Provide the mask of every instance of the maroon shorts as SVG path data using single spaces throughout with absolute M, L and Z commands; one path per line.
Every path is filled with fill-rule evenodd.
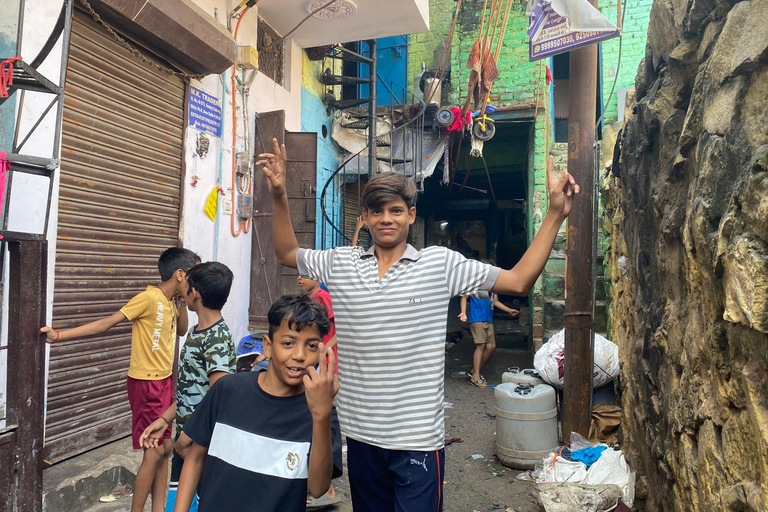
M 142 449 L 140 438 L 145 429 L 162 415 L 174 401 L 174 395 L 172 379 L 170 376 L 160 380 L 141 380 L 127 377 L 127 391 L 132 413 L 132 440 L 134 449 Z M 163 435 L 163 439 L 171 439 L 171 427 L 170 424 Z

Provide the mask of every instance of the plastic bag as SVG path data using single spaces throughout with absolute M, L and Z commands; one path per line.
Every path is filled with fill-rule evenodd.
M 613 484 L 617 485 L 622 489 L 623 495 L 622 501 L 631 508 L 634 502 L 636 473 L 631 472 L 623 454 L 621 451 L 605 450 L 597 461 L 590 468 L 583 483 L 586 484 Z
M 587 475 L 587 466 L 581 462 L 567 460 L 559 456 L 555 453 L 551 453 L 544 461 L 543 482 L 559 482 L 582 483 Z
M 569 449 L 571 452 L 575 452 L 581 449 L 591 447 L 594 445 L 585 438 L 576 432 L 571 432 Z
M 563 329 L 556 334 L 536 352 L 534 359 L 534 367 L 543 379 L 551 385 L 561 389 L 563 388 L 565 338 L 565 330 Z M 613 343 L 599 334 L 595 334 L 593 374 L 593 387 L 598 387 L 612 381 L 619 373 L 620 369 L 618 353 L 618 347 Z
M 567 483 L 542 483 L 538 484 L 530 484 L 532 494 L 544 512 L 606 512 L 615 510 L 621 498 L 622 492 L 618 486 L 612 485 L 583 485 Z

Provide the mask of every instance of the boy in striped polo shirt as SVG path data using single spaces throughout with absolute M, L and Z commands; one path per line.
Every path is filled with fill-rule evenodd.
M 444 247 L 433 246 L 418 250 L 407 244 L 409 226 L 415 221 L 417 189 L 413 182 L 393 172 L 379 174 L 370 179 L 363 194 L 363 215 L 374 243 L 368 251 L 358 247 L 340 247 L 323 251 L 300 249 L 292 227 L 285 188 L 286 152 L 273 138 L 273 153 L 259 155 L 273 200 L 273 235 L 278 262 L 298 270 L 300 274 L 326 284 L 334 293 L 340 389 L 338 410 L 342 429 L 348 440 L 348 471 L 354 510 L 358 511 L 385 512 L 442 509 L 442 486 L 444 466 L 444 344 L 449 300 L 453 297 L 487 292 L 526 295 L 543 269 L 562 221 L 567 217 L 579 188 L 568 172 L 556 181 L 552 157 L 548 163 L 550 207 L 540 229 L 524 257 L 509 271 L 470 259 Z

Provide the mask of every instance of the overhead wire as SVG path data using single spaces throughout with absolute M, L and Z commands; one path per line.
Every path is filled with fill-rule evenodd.
M 262 51 L 267 51 L 273 47 L 280 44 L 302 25 L 310 18 L 320 11 L 324 9 L 332 4 L 338 0 L 329 0 L 329 1 L 317 8 L 312 11 L 304 18 L 294 27 L 284 35 L 278 39 L 278 40 L 263 48 Z
M 623 27 L 627 4 L 628 4 L 628 0 L 624 0 L 623 9 L 620 22 L 621 24 L 619 39 L 617 66 L 613 84 L 609 96 L 604 104 L 600 115 L 595 126 L 595 131 L 597 131 L 604 117 L 605 113 L 614 93 L 617 83 L 620 71 L 622 50 L 623 32 Z
M 232 141 L 232 183 L 230 191 L 233 211 L 231 215 L 231 233 L 233 237 L 238 237 L 242 232 L 246 233 L 250 230 L 251 219 L 244 220 L 240 219 L 239 227 L 235 228 L 235 217 L 238 216 L 236 209 L 236 192 L 238 188 L 236 166 L 237 144 L 237 86 L 236 82 L 237 68 L 237 62 L 234 62 L 232 70 L 231 84 L 232 92 L 232 130 L 233 134 Z M 246 6 L 238 18 L 233 37 L 236 42 L 241 21 L 246 13 L 250 10 L 250 6 Z

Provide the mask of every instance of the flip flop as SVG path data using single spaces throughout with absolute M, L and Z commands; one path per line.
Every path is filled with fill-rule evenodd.
M 479 387 L 487 387 L 486 383 L 484 381 L 481 377 L 475 381 L 470 379 L 470 383 L 474 386 Z
M 312 502 L 306 505 L 307 510 L 317 509 L 337 504 L 343 500 L 338 496 L 332 498 L 326 495 L 324 495 L 319 498 L 313 498 L 310 496 L 308 496 L 307 500 Z

